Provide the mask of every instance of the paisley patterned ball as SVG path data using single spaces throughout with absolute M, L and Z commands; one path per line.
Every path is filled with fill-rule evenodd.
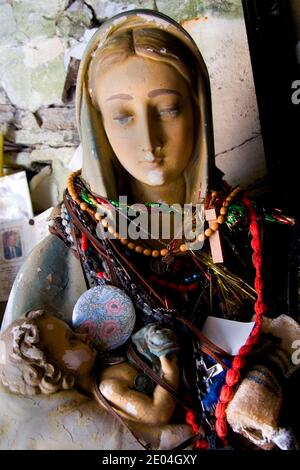
M 103 285 L 92 288 L 83 293 L 79 298 L 73 310 L 72 321 L 74 328 L 78 329 L 82 332 L 87 333 L 90 340 L 95 347 L 103 351 L 113 350 L 126 342 L 132 333 L 135 323 L 136 317 L 134 307 L 132 302 L 125 292 L 116 287 Z

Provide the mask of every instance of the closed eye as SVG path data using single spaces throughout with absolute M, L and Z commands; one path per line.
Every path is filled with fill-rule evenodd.
M 114 122 L 115 121 L 122 126 L 123 126 L 130 123 L 133 119 L 133 116 L 129 115 L 120 115 L 113 118 Z
M 72 330 L 68 330 L 67 334 L 66 335 L 67 338 L 70 343 L 74 343 L 78 341 L 78 337 L 76 335 Z
M 179 107 L 171 107 L 173 108 L 168 108 L 160 110 L 158 113 L 160 117 L 165 118 L 173 118 L 178 116 L 180 111 Z

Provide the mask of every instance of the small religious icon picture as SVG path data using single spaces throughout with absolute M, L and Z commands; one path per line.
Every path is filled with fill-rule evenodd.
M 21 240 L 21 235 L 19 230 L 15 229 L 16 230 L 9 230 L 2 233 L 3 258 L 6 260 L 12 260 L 17 258 L 21 258 L 23 256 L 23 252 Z

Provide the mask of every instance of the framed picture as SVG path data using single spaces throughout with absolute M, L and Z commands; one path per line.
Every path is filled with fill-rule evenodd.
M 21 258 L 23 256 L 23 252 L 21 240 L 21 236 L 20 232 L 17 228 L 16 230 L 10 230 L 2 233 L 3 256 L 3 257 L 6 261 L 8 260 L 12 260 L 17 258 Z

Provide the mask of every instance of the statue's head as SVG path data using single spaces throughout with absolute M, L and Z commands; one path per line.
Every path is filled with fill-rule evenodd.
M 195 79 L 193 75 L 193 61 L 191 52 L 181 41 L 166 31 L 155 28 L 137 28 L 111 34 L 100 48 L 96 50 L 89 67 L 88 87 L 93 103 L 101 114 L 106 135 L 116 157 L 123 168 L 135 179 L 149 185 L 157 186 L 174 181 L 183 173 L 191 157 L 194 146 L 194 123 L 196 119 L 196 110 L 193 92 L 195 88 Z
M 84 334 L 74 333 L 67 324 L 43 310 L 29 311 L 25 316 L 14 321 L 1 335 L 2 356 L 0 366 L 0 382 L 12 392 L 25 395 L 50 394 L 75 387 L 83 378 L 92 373 L 96 357 L 96 351 L 90 347 Z
M 78 125 L 83 149 L 82 177 L 93 192 L 112 198 L 126 194 L 126 181 L 134 179 L 149 187 L 168 185 L 180 177 L 184 178 L 186 189 L 185 202 L 197 203 L 205 197 L 208 183 L 209 165 L 214 166 L 214 152 L 209 79 L 203 59 L 194 41 L 181 26 L 169 18 L 151 11 L 134 11 L 123 13 L 103 24 L 92 38 L 82 59 L 78 75 L 76 104 Z

